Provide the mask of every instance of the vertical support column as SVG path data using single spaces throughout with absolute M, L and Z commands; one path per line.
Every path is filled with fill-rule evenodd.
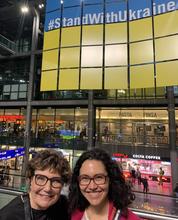
M 175 112 L 174 94 L 174 92 L 173 87 L 167 87 L 167 93 L 168 105 L 168 109 L 169 127 L 169 140 L 170 154 L 171 164 L 172 182 L 172 188 L 173 190 L 177 181 L 178 183 L 178 171 L 177 173 L 178 168 L 178 164 L 176 160 L 177 159 L 176 142 L 176 129 Z
M 95 110 L 93 104 L 93 90 L 89 90 L 88 93 L 88 150 L 93 148 L 95 145 Z
M 38 40 L 39 24 L 39 15 L 38 11 L 34 8 L 33 9 L 33 20 L 32 39 L 31 51 L 30 62 L 29 83 L 28 88 L 27 104 L 26 119 L 26 128 L 25 132 L 24 141 L 25 152 L 22 170 L 22 175 L 25 175 L 26 167 L 27 167 L 27 163 L 29 159 L 29 152 L 31 137 L 31 133 L 32 115 L 32 109 L 31 102 L 33 97 L 34 85 L 35 64 L 35 51 L 37 47 Z

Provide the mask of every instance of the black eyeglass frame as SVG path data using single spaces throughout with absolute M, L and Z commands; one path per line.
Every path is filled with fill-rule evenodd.
M 91 177 L 87 175 L 81 175 L 78 177 L 78 181 L 80 186 L 88 186 L 91 182 L 92 180 L 96 185 L 100 186 L 99 185 L 104 185 L 105 184 L 108 177 L 108 175 L 101 174 L 97 174 L 95 175 L 92 177 Z M 97 177 L 100 176 L 104 177 L 104 182 L 103 183 L 99 183 L 99 184 L 96 182 L 94 181 L 96 181 L 96 177 Z M 82 177 L 85 177 L 89 179 L 89 182 L 85 184 L 81 184 L 81 181 Z
M 60 177 L 56 177 L 48 178 L 47 176 L 40 174 L 36 174 L 34 175 L 35 183 L 36 185 L 41 186 L 45 186 L 49 180 L 51 185 L 53 188 L 61 188 L 61 187 L 64 183 Z M 43 183 L 45 184 L 40 184 L 36 181 L 38 181 L 37 178 L 38 177 L 43 177 L 43 178 L 47 180 Z M 55 186 L 52 184 L 56 181 L 58 181 L 60 185 L 56 187 L 57 186 Z

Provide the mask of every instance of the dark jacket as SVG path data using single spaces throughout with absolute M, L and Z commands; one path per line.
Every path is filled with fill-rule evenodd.
M 54 220 L 60 220 L 58 219 L 65 220 L 69 220 L 68 215 L 68 202 L 66 197 L 62 195 L 61 195 L 58 201 L 54 205 L 50 207 L 46 210 L 31 210 L 33 218 L 32 220 L 49 220 L 47 219 Z M 0 210 L 0 220 L 25 220 L 24 204 L 21 198 L 21 196 L 19 196 L 14 199 L 7 205 Z

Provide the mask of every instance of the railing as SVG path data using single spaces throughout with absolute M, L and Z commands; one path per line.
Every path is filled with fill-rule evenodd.
M 8 174 L 4 173 L 6 174 L 1 174 L 0 177 L 0 187 L 4 189 L 14 190 L 18 191 L 22 191 L 22 192 L 26 191 L 26 181 L 25 177 L 20 176 L 22 175 L 10 174 Z
M 131 208 L 131 210 L 143 220 L 177 220 L 178 218 L 178 216 L 166 214 L 159 213 L 146 211 L 140 210 L 142 209 Z M 0 194 L 5 194 L 15 196 L 22 195 L 23 193 L 24 192 L 16 189 L 6 188 L 1 188 L 1 184 L 0 186 Z
M 16 49 L 16 44 L 12 41 L 8 39 L 7 38 L 0 34 L 0 46 L 1 46 L 5 49 L 14 54 Z
M 22 193 L 24 192 L 20 191 L 9 189 L 0 188 L 0 193 L 8 194 L 11 195 L 16 196 L 24 194 Z
M 148 136 L 140 135 L 133 135 L 123 134 L 122 136 L 117 134 L 113 134 L 103 135 L 102 133 L 98 133 L 97 138 L 98 136 L 97 141 L 101 143 L 105 143 L 120 144 L 124 144 L 133 146 L 137 145 L 152 146 L 158 145 L 161 146 L 167 146 L 169 142 L 168 137 L 169 136 L 163 136 L 163 137 L 152 135 L 146 135 Z
M 177 216 L 170 215 L 166 215 L 158 214 L 150 212 L 144 212 L 140 210 L 132 209 L 133 212 L 137 215 L 143 219 L 148 220 L 177 220 L 178 218 Z

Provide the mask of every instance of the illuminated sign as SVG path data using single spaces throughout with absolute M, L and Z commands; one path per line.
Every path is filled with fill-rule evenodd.
M 141 0 L 134 1 L 134 6 L 131 0 L 130 2 L 130 7 L 128 11 L 127 8 L 126 1 L 119 2 L 114 4 L 106 4 L 106 11 L 104 14 L 104 7 L 101 1 L 85 1 L 86 7 L 84 5 L 84 12 L 82 16 L 81 13 L 80 1 L 75 0 L 71 2 L 68 0 L 64 0 L 62 4 L 56 4 L 52 10 L 51 6 L 55 1 L 47 0 L 46 13 L 45 31 L 48 31 L 62 27 L 66 27 L 82 25 L 90 25 L 108 23 L 112 23 L 125 22 L 129 18 L 130 21 L 133 20 L 149 17 L 153 15 L 156 15 L 172 11 L 178 9 L 177 1 L 165 1 L 165 0 L 153 2 L 153 6 L 152 7 L 151 2 L 147 1 Z M 87 3 L 100 3 L 100 5 L 87 5 Z M 64 12 L 61 18 L 61 9 L 64 8 Z M 65 7 L 74 7 L 69 9 L 65 11 Z M 55 9 L 59 9 L 55 12 L 49 12 Z
M 80 132 L 79 131 L 65 130 L 60 130 L 55 133 L 60 134 L 58 135 L 62 136 L 63 139 L 73 139 L 77 137 L 75 136 L 80 136 Z
M 0 160 L 5 160 L 13 158 L 20 156 L 23 156 L 25 152 L 24 153 L 24 148 L 18 148 L 14 150 L 8 150 L 0 152 Z
M 160 156 L 150 155 L 137 154 L 133 154 L 133 158 L 137 159 L 141 159 L 154 160 L 161 160 L 161 157 Z
M 45 20 L 45 26 L 43 52 L 41 82 L 41 91 L 63 90 L 118 89 L 123 89 L 146 88 L 178 85 L 178 76 L 177 72 L 178 68 L 178 22 L 178 0 L 170 1 L 172 0 L 127 0 L 129 1 L 109 0 L 105 1 L 101 0 L 65 0 L 61 1 L 57 0 L 47 0 Z M 156 117 L 153 114 L 148 117 Z
M 0 115 L 0 121 L 11 121 L 20 120 L 24 119 L 24 116 L 20 115 Z
M 114 158 L 115 157 L 128 158 L 128 155 L 121 153 L 113 153 Z

